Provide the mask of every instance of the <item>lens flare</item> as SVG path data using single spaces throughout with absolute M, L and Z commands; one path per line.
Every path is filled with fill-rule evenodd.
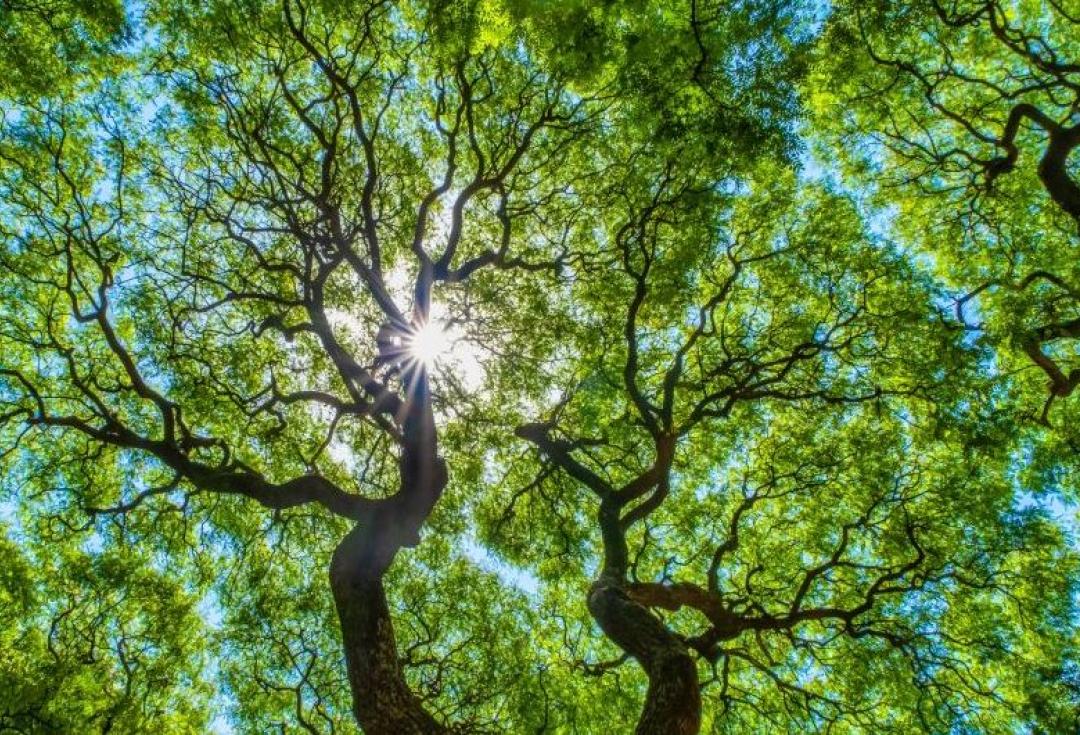
M 433 368 L 438 360 L 452 349 L 454 342 L 454 338 L 446 324 L 436 320 L 429 320 L 406 337 L 406 348 L 409 355 L 415 360 L 423 364 L 429 370 Z

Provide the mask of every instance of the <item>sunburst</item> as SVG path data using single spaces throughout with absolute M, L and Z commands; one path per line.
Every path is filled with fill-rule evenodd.
M 404 349 L 409 358 L 420 363 L 430 371 L 434 369 L 439 361 L 447 356 L 454 349 L 456 341 L 452 326 L 437 320 L 431 319 L 415 328 L 404 337 Z

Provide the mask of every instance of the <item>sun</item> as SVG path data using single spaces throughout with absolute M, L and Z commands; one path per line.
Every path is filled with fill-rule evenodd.
M 451 380 L 461 388 L 470 392 L 479 388 L 484 383 L 486 371 L 481 349 L 469 337 L 458 322 L 443 317 L 439 305 L 433 305 L 431 317 L 427 321 L 415 326 L 402 337 L 401 346 L 408 360 L 423 366 L 430 373 Z
M 405 337 L 405 348 L 409 356 L 414 360 L 422 364 L 429 370 L 433 369 L 438 361 L 450 352 L 454 346 L 455 340 L 451 327 L 442 321 L 431 319 L 416 328 Z

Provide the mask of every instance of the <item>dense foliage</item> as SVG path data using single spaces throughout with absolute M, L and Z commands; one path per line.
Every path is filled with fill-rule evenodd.
M 874 3 L 532 0 L 104 2 L 0 2 L 0 733 L 370 732 L 1067 733 L 1080 729 L 1076 512 L 1080 361 L 1080 171 L 1080 6 L 1071 1 Z

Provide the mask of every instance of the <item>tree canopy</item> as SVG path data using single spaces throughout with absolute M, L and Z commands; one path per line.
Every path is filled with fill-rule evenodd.
M 1080 6 L 1072 2 L 800 2 L 445 0 L 0 1 L 0 694 L 0 733 L 775 733 L 1068 733 L 1080 728 L 1076 519 L 1080 397 L 1080 171 Z

